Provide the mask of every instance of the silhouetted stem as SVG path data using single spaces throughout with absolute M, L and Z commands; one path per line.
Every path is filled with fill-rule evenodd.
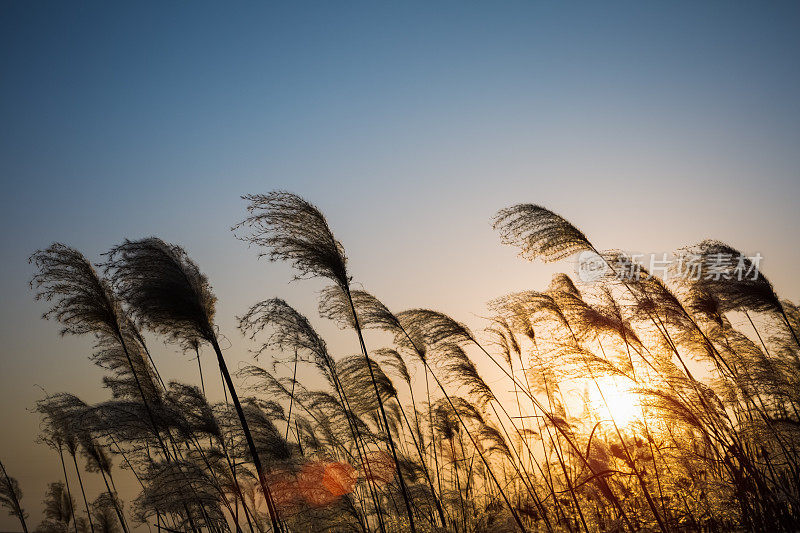
M 443 385 L 437 377 L 429 367 L 426 358 L 420 357 L 426 371 L 430 371 L 431 375 L 442 392 L 446 400 L 458 419 L 460 424 L 463 426 L 469 438 L 479 455 L 494 483 L 497 487 L 503 499 L 521 531 L 525 532 L 527 531 L 518 515 L 491 469 L 488 462 L 478 447 L 477 443 L 464 422 L 460 414 L 453 404 Z M 401 330 L 413 348 L 418 354 L 422 353 L 405 328 L 400 325 Z M 351 298 L 351 306 L 355 317 L 355 310 L 352 304 Z
M 797 334 L 792 326 L 790 321 L 782 305 L 779 305 L 780 313 L 782 316 L 786 325 L 792 336 L 796 344 L 800 347 L 800 340 Z
M 283 531 L 278 522 L 277 514 L 269 488 L 266 482 L 265 473 L 244 413 L 220 348 L 216 339 L 212 339 L 211 342 L 217 356 L 219 365 L 221 371 L 242 427 L 257 473 L 264 494 L 273 528 L 277 532 Z
M 201 385 L 201 389 L 204 396 L 206 395 L 203 376 L 202 366 L 200 357 L 199 352 L 199 348 L 195 348 L 196 357 L 198 365 L 199 374 Z
M 78 465 L 75 454 L 71 454 L 76 471 L 83 499 L 84 500 L 87 517 L 92 533 L 94 533 L 94 527 L 89 508 L 87 499 L 82 481 L 82 477 Z
M 291 426 L 291 419 L 292 409 L 294 401 L 294 391 L 296 380 L 298 360 L 298 353 L 295 348 L 295 353 L 293 369 L 292 383 L 292 387 L 290 395 L 290 400 L 286 423 L 287 425 L 286 429 L 285 440 L 288 440 L 289 430 Z
M 2 469 L 3 475 L 9 488 L 9 496 L 11 497 L 15 513 L 23 529 L 24 533 L 28 533 L 28 530 L 23 511 L 14 489 L 13 485 L 2 462 L 0 462 L 0 469 Z
M 447 521 L 444 515 L 444 512 L 434 486 L 427 467 L 422 450 L 414 436 L 414 432 L 406 415 L 405 411 L 400 403 L 399 399 L 396 396 L 395 399 L 399 407 L 404 420 L 410 432 L 412 441 L 419 457 L 424 475 L 431 489 L 437 511 L 442 522 L 442 526 L 446 528 Z
M 71 493 L 64 459 L 63 454 L 63 449 L 60 443 L 58 446 L 59 455 L 61 463 L 65 481 L 65 486 L 67 490 L 67 493 L 71 511 L 75 533 L 78 533 L 76 515 L 75 516 L 74 502 Z
M 370 375 L 378 403 L 380 413 L 385 429 L 390 448 L 395 464 L 402 495 L 406 508 L 409 520 L 409 526 L 412 533 L 416 533 L 411 503 L 400 464 L 396 453 L 394 441 L 391 435 L 391 431 L 377 384 L 371 362 L 365 344 L 354 304 L 350 292 L 349 287 L 345 287 L 345 292 L 347 296 L 353 316 L 354 322 L 354 327 L 358 336 L 362 352 L 364 356 L 366 365 L 369 370 Z
M 112 491 L 105 473 L 101 467 L 100 472 L 109 495 L 112 499 L 114 510 L 117 516 L 124 533 L 128 533 L 128 528 L 125 520 L 119 507 L 116 495 L 116 491 Z

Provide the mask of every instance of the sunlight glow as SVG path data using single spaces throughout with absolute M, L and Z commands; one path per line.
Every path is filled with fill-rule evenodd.
M 641 408 L 638 396 L 617 380 L 610 377 L 602 377 L 597 380 L 597 385 L 591 382 L 588 386 L 590 406 L 600 414 L 601 418 L 609 417 L 613 419 L 619 427 L 628 426 L 632 421 L 641 416 Z

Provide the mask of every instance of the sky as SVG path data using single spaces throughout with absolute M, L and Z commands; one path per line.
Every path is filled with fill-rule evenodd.
M 764 258 L 760 267 L 783 297 L 800 301 L 797 197 L 800 190 L 800 8 L 797 2 L 285 2 L 279 3 L 131 2 L 0 2 L 0 251 L 0 428 L 0 459 L 21 483 L 33 526 L 39 521 L 46 483 L 60 478 L 58 457 L 36 442 L 39 421 L 31 409 L 44 392 L 71 391 L 92 402 L 109 396 L 90 361 L 91 339 L 58 337 L 58 325 L 39 320 L 45 305 L 32 299 L 28 255 L 57 241 L 76 247 L 94 261 L 122 239 L 155 235 L 184 246 L 208 276 L 218 297 L 217 321 L 227 341 L 225 355 L 233 369 L 250 360 L 249 345 L 235 329 L 235 318 L 257 301 L 279 295 L 308 315 L 340 356 L 359 347 L 316 315 L 319 281 L 291 282 L 290 267 L 257 260 L 257 252 L 234 238 L 229 228 L 245 217 L 241 195 L 286 188 L 317 204 L 346 248 L 354 279 L 394 309 L 432 306 L 480 330 L 487 300 L 512 291 L 545 288 L 551 272 L 573 268 L 524 262 L 493 233 L 489 220 L 498 209 L 519 202 L 543 204 L 580 226 L 597 247 L 659 253 L 712 237 Z M 158 366 L 170 379 L 196 380 L 194 362 L 156 340 Z M 0 530 L 17 530 L 14 518 L 1 516 Z M 89 479 L 90 490 L 99 490 L 100 480 Z

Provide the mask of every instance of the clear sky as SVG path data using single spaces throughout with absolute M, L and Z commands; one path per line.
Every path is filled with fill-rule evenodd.
M 234 316 L 259 299 L 281 295 L 317 322 L 339 356 L 358 348 L 320 322 L 315 311 L 316 282 L 289 283 L 289 268 L 262 262 L 228 231 L 245 213 L 239 195 L 281 188 L 299 193 L 321 207 L 346 248 L 355 278 L 396 310 L 418 305 L 438 308 L 479 329 L 487 300 L 513 290 L 544 287 L 551 268 L 522 261 L 491 232 L 488 219 L 500 208 L 518 202 L 543 203 L 579 225 L 599 247 L 661 253 L 711 236 L 764 256 L 762 269 L 785 298 L 800 299 L 797 197 L 800 186 L 800 8 L 797 2 L 433 2 L 207 3 L 5 2 L 0 3 L 0 249 L 3 255 L 0 289 L 0 457 L 22 484 L 35 527 L 46 482 L 59 479 L 57 458 L 35 442 L 38 420 L 29 411 L 42 392 L 72 391 L 93 402 L 107 396 L 89 360 L 89 339 L 58 339 L 57 326 L 38 320 L 44 306 L 31 300 L 28 254 L 57 240 L 72 244 L 94 260 L 118 241 L 155 234 L 185 246 L 210 278 L 219 297 L 218 321 L 231 346 L 226 353 L 232 367 L 248 359 L 247 345 L 234 328 Z M 169 377 L 195 380 L 193 363 L 161 345 L 158 364 Z M 17 528 L 12 518 L 1 516 L 0 530 Z

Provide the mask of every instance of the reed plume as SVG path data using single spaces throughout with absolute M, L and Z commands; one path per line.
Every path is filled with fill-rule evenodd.
M 800 310 L 794 303 L 781 299 L 753 261 L 719 241 L 705 241 L 677 252 L 719 275 L 663 281 L 620 250 L 598 252 L 578 228 L 543 207 L 523 203 L 501 211 L 493 220 L 503 242 L 520 247 L 523 257 L 555 261 L 585 250 L 596 254 L 606 273 L 589 283 L 558 273 L 544 289 L 513 292 L 489 301 L 488 327 L 474 330 L 447 314 L 424 307 L 395 312 L 365 289 L 353 288 L 344 250 L 317 207 L 287 192 L 248 196 L 248 218 L 233 229 L 269 259 L 290 261 L 298 278 L 323 277 L 332 283 L 320 293 L 319 315 L 355 332 L 361 352 L 337 354 L 305 315 L 278 297 L 259 302 L 238 319 L 241 332 L 253 343 L 256 362 L 237 369 L 248 394 L 240 399 L 221 351 L 215 318 L 216 298 L 206 277 L 183 249 L 155 238 L 124 242 L 110 251 L 102 275 L 77 251 L 59 243 L 33 254 L 37 298 L 50 303 L 44 316 L 61 322 L 61 333 L 94 336 L 90 360 L 103 370 L 107 397 L 91 404 L 70 393 L 48 394 L 35 405 L 42 421 L 40 440 L 59 454 L 62 480 L 50 485 L 39 533 L 122 533 L 143 525 L 168 533 L 244 533 L 340 531 L 394 533 L 402 530 L 465 533 L 512 531 L 761 531 L 794 532 L 800 520 Z M 141 328 L 162 336 L 199 360 L 205 342 L 214 348 L 223 382 L 224 401 L 212 400 L 210 382 L 200 365 L 200 386 L 161 379 Z M 1 464 L 0 502 L 26 527 L 19 486 Z M 115 485 L 120 469 L 142 489 L 124 503 Z M 82 503 L 76 510 L 69 479 L 77 477 Z M 97 491 L 85 476 L 101 476 L 104 487 Z M 366 330 L 381 347 L 367 350 Z M 483 373 L 484 363 L 494 364 L 495 374 Z
M 528 259 L 540 258 L 547 262 L 560 260 L 580 251 L 595 249 L 583 233 L 563 218 L 541 206 L 530 204 L 518 204 L 499 211 L 493 219 L 493 228 L 499 232 L 503 243 L 520 248 L 522 256 Z
M 28 532 L 26 521 L 28 515 L 21 506 L 21 500 L 23 495 L 18 482 L 15 478 L 9 476 L 2 462 L 0 460 L 0 470 L 2 470 L 2 478 L 0 478 L 0 505 L 6 508 L 10 516 L 14 516 L 19 520 L 24 532 Z
M 350 278 L 347 271 L 344 248 L 334 236 L 324 216 L 318 208 L 296 195 L 282 191 L 275 191 L 265 195 L 247 195 L 242 198 L 249 202 L 247 209 L 249 216 L 233 229 L 243 229 L 249 232 L 242 238 L 248 242 L 268 249 L 264 254 L 272 260 L 285 260 L 291 262 L 301 277 L 323 277 L 335 282 L 346 296 L 350 306 L 354 328 L 357 333 L 363 356 L 370 370 L 369 358 L 350 290 Z M 412 532 L 416 531 L 411 502 L 399 464 L 394 441 L 375 377 L 370 375 L 391 453 L 396 463 L 401 492 Z
M 177 342 L 189 342 L 193 339 L 200 338 L 210 343 L 216 353 L 219 366 L 238 415 L 264 492 L 273 526 L 276 531 L 281 530 L 268 486 L 264 480 L 265 475 L 243 410 L 219 345 L 213 321 L 216 298 L 213 294 L 208 280 L 181 247 L 169 244 L 155 237 L 135 241 L 127 241 L 109 251 L 106 269 L 119 296 L 129 307 L 132 313 L 144 326 Z

